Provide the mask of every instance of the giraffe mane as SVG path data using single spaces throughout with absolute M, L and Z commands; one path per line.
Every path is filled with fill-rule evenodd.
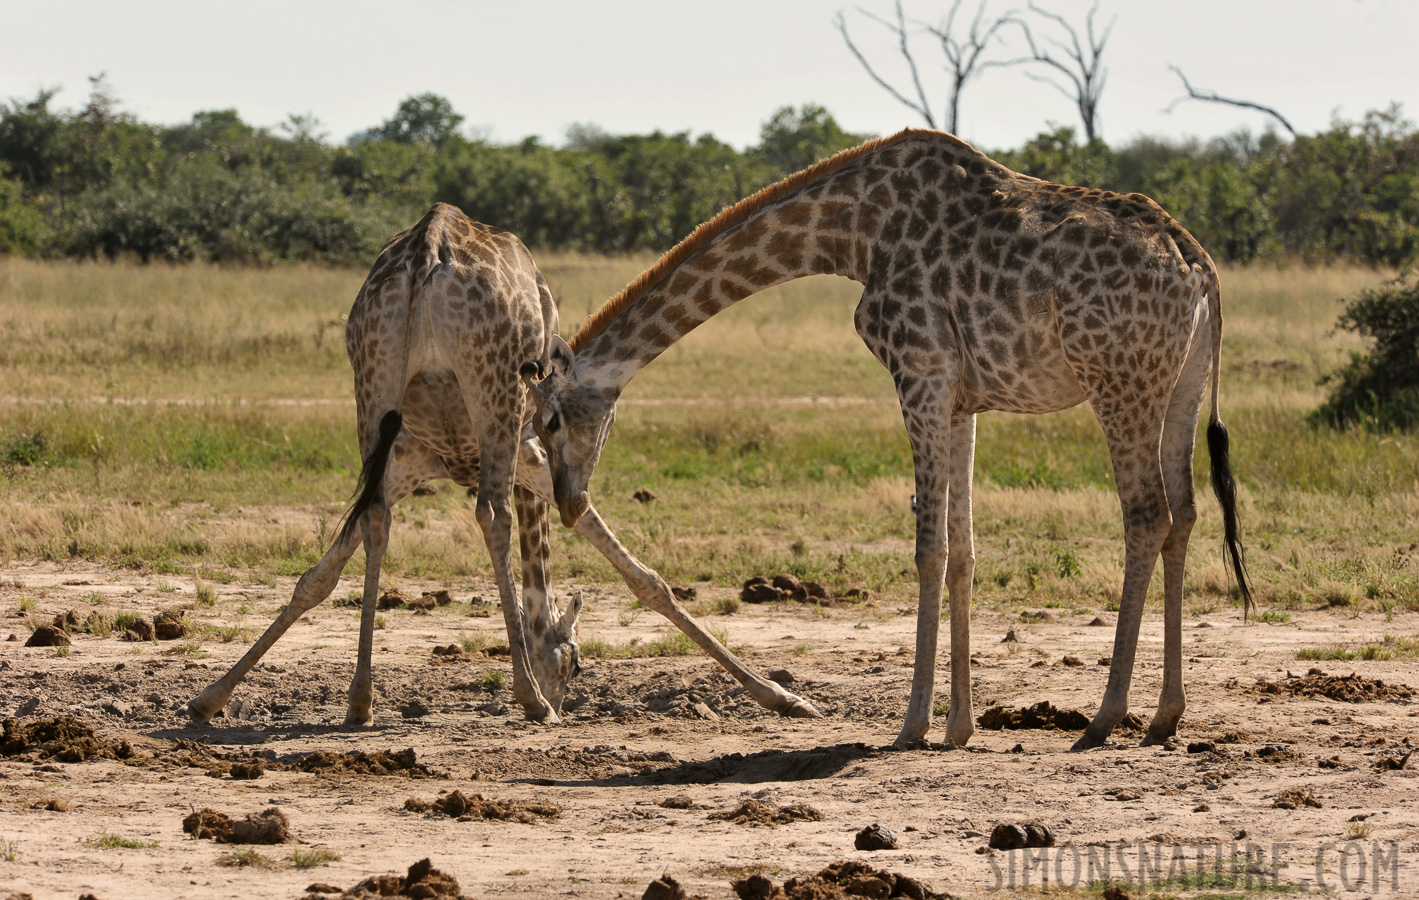
M 869 153 L 917 135 L 949 136 L 939 132 L 909 128 L 890 136 L 871 140 L 822 160 L 780 181 L 767 186 L 721 211 L 712 218 L 699 226 L 589 316 L 569 342 L 574 351 L 579 351 L 586 343 L 599 334 L 621 313 L 672 270 L 716 236 L 758 210 L 828 173 L 843 167 Z

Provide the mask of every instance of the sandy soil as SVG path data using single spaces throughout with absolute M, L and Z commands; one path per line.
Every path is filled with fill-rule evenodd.
M 532 726 L 484 676 L 510 673 L 506 658 L 475 653 L 449 659 L 431 652 L 471 630 L 497 635 L 498 618 L 468 618 L 465 608 L 386 611 L 375 658 L 377 726 L 341 728 L 356 639 L 356 612 L 326 604 L 298 623 L 237 692 L 226 716 L 197 727 L 173 712 L 235 660 L 289 595 L 293 578 L 275 585 L 218 584 L 219 604 L 187 612 L 194 620 L 249 628 L 239 641 L 204 640 L 199 658 L 185 642 L 142 642 L 77 634 L 69 654 L 22 646 L 29 633 L 22 618 L 1 618 L 0 681 L 0 715 L 23 724 L 73 715 L 113 748 L 129 742 L 130 758 L 66 762 L 34 748 L 0 760 L 0 895 L 23 891 L 37 898 L 300 897 L 313 882 L 347 888 L 374 873 L 398 872 L 426 856 L 471 896 L 639 898 L 650 882 L 668 872 L 693 895 L 733 898 L 732 881 L 760 871 L 777 883 L 855 858 L 958 896 L 987 896 L 1045 868 L 1067 886 L 1091 880 L 1074 860 L 1110 857 L 1112 878 L 1139 881 L 1138 859 L 1184 860 L 1191 875 L 1198 855 L 1260 847 L 1251 869 L 1306 888 L 1354 886 L 1364 855 L 1364 895 L 1419 892 L 1419 769 L 1376 769 L 1384 758 L 1401 758 L 1419 738 L 1419 697 L 1346 702 L 1297 692 L 1310 668 L 1419 687 L 1414 661 L 1298 663 L 1294 649 L 1419 633 L 1419 616 L 1302 610 L 1286 625 L 1243 624 L 1231 609 L 1186 620 L 1188 710 L 1177 745 L 1142 749 L 1135 731 L 1094 752 L 1068 753 L 1077 731 L 979 730 L 967 750 L 892 751 L 909 684 L 914 614 L 896 608 L 759 606 L 714 621 L 762 672 L 782 668 L 827 717 L 789 721 L 765 713 L 703 656 L 588 661 L 571 691 L 565 725 Z M 984 609 L 976 617 L 975 710 L 1040 702 L 1091 713 L 1102 692 L 1113 630 L 1061 609 L 1039 623 Z M 71 608 L 87 616 L 96 593 L 113 601 L 102 609 L 153 612 L 193 602 L 191 580 L 79 566 L 13 563 L 0 569 L 0 602 L 11 617 L 23 589 L 43 622 Z M 274 806 L 283 812 L 303 857 L 325 851 L 339 858 L 308 869 L 294 866 L 291 845 L 255 847 L 273 866 L 224 867 L 218 860 L 240 847 L 196 839 L 183 832 L 183 818 L 206 807 L 238 820 Z M 623 587 L 591 585 L 581 633 L 615 643 L 658 636 L 665 624 L 648 612 L 630 618 Z M 348 774 L 309 761 L 410 748 L 432 776 Z M 1134 683 L 1134 711 L 1147 720 L 1160 685 L 1161 623 L 1150 613 Z M 989 834 L 1001 822 L 1051 825 L 1061 846 L 1044 851 L 986 851 Z M 524 813 L 499 819 L 406 810 L 410 798 L 434 802 L 456 790 Z M 774 825 L 714 818 L 752 799 L 773 811 L 803 805 L 822 814 Z M 895 833 L 899 850 L 854 850 L 854 834 L 874 822 Z M 1276 809 L 1277 795 L 1294 787 L 1320 804 Z M 453 588 L 454 600 L 496 596 L 489 586 L 463 584 Z M 263 761 L 260 778 L 233 778 L 230 762 Z M 406 596 L 440 587 L 403 578 L 396 583 Z M 105 834 L 155 846 L 112 847 Z M 946 659 L 942 656 L 937 696 L 945 696 Z M 358 588 L 347 578 L 333 596 Z M 1021 643 L 1000 643 L 1011 628 Z

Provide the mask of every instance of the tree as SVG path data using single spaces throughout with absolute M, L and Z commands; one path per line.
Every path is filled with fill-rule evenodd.
M 967 83 L 990 67 L 1013 64 L 1017 61 L 983 59 L 983 54 L 1002 28 L 1014 20 L 1012 12 L 1008 12 L 986 22 L 985 15 L 989 0 L 980 0 L 968 31 L 961 37 L 956 36 L 956 18 L 965 0 L 954 0 L 940 26 L 921 25 L 922 30 L 936 37 L 947 63 L 945 68 L 951 80 L 942 125 L 951 133 L 959 131 L 961 96 Z M 859 7 L 859 13 L 886 28 L 894 35 L 909 72 L 915 99 L 906 96 L 878 73 L 852 39 L 845 16 L 841 11 L 837 14 L 836 24 L 850 51 L 874 81 L 896 99 L 923 117 L 929 127 L 937 129 L 938 125 L 922 84 L 917 63 L 910 46 L 908 27 L 901 0 L 895 0 L 895 22 L 890 22 Z
M 402 143 L 442 145 L 457 135 L 457 128 L 465 118 L 455 111 L 448 99 L 433 93 L 424 93 L 408 97 L 400 103 L 393 117 L 370 131 L 370 137 Z
M 1087 141 L 1091 142 L 1099 137 L 1098 107 L 1107 74 L 1102 65 L 1102 56 L 1116 17 L 1097 35 L 1095 27 L 1095 16 L 1098 10 L 1097 0 L 1086 17 L 1086 42 L 1082 44 L 1078 30 L 1062 16 L 1042 9 L 1031 0 L 1028 7 L 1032 13 L 1057 25 L 1067 37 L 1067 41 L 1052 37 L 1046 38 L 1043 45 L 1037 44 L 1031 28 L 1023 20 L 1016 20 L 1021 27 L 1031 51 L 1029 60 L 1055 70 L 1067 80 L 1068 88 L 1048 76 L 1026 73 L 1033 79 L 1051 85 L 1073 101 L 1080 116 Z
M 780 107 L 761 127 L 760 134 L 761 143 L 753 153 L 780 177 L 796 172 L 839 151 L 860 143 L 865 137 L 844 131 L 825 107 L 808 102 L 797 109 L 791 106 Z
M 1350 363 L 1324 380 L 1333 385 L 1330 396 L 1314 415 L 1317 420 L 1336 427 L 1359 423 L 1381 430 L 1410 430 L 1419 428 L 1419 281 L 1414 270 L 1375 289 L 1364 291 L 1349 303 L 1337 322 L 1338 328 L 1356 333 L 1372 342 L 1372 350 L 1367 354 L 1353 353 Z

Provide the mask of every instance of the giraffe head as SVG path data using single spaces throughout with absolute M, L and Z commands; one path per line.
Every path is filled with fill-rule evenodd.
M 533 426 L 547 452 L 552 476 L 553 493 L 564 527 L 573 527 L 590 506 L 588 486 L 614 422 L 616 395 L 614 390 L 585 383 L 575 376 L 575 353 L 560 336 L 553 335 L 548 362 L 530 361 L 521 366 L 521 375 L 528 386 L 536 407 Z
M 552 597 L 542 594 L 539 598 L 535 590 L 525 590 L 524 595 L 524 607 L 528 615 L 529 664 L 534 678 L 548 704 L 560 715 L 569 682 L 580 672 L 580 663 L 578 639 L 578 619 L 583 603 L 581 592 L 576 592 L 568 601 L 564 610 L 559 610 Z

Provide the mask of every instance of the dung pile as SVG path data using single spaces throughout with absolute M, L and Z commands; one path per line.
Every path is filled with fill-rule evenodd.
M 411 900 L 468 900 L 462 893 L 457 879 L 432 867 L 430 860 L 426 858 L 409 867 L 407 875 L 373 875 L 337 896 L 324 890 L 316 891 L 311 889 L 301 900 L 372 900 L 376 898 L 407 898 Z
M 1041 701 L 1027 708 L 1019 709 L 994 706 L 987 709 L 977 719 L 977 724 L 984 729 L 993 730 L 1047 729 L 1070 730 L 1081 730 L 1088 726 L 1089 718 L 1077 710 L 1060 710 L 1047 701 Z
M 772 826 L 799 821 L 821 821 L 824 817 L 819 811 L 805 804 L 793 804 L 782 807 L 773 807 L 754 799 L 748 799 L 733 809 L 709 814 L 708 819 L 727 821 L 737 824 L 750 825 L 767 825 Z
M 93 759 L 133 760 L 138 756 L 127 740 L 116 742 L 97 737 L 89 726 L 74 717 L 62 716 L 57 718 L 23 723 L 15 719 L 6 719 L 3 723 L 3 735 L 0 739 L 0 755 L 11 756 L 33 752 L 41 759 L 57 759 L 62 762 L 81 762 Z
M 417 761 L 416 753 L 411 747 L 403 750 L 389 750 L 370 753 L 359 751 L 343 754 L 321 750 L 315 751 L 302 757 L 294 764 L 294 768 L 303 772 L 330 775 L 371 775 L 378 776 L 401 775 L 414 778 L 442 777 Z
M 1293 676 L 1289 674 L 1286 680 L 1273 682 L 1262 678 L 1258 679 L 1255 689 L 1264 694 L 1275 694 L 1288 693 L 1294 696 L 1320 696 L 1337 701 L 1353 703 L 1407 699 L 1414 697 L 1414 690 L 1403 684 L 1388 684 L 1378 679 L 1368 679 L 1352 673 L 1346 676 L 1329 675 L 1317 668 L 1311 668 L 1305 676 Z
M 243 844 L 284 844 L 292 840 L 288 819 L 279 808 L 269 807 L 256 813 L 250 813 L 244 819 L 237 821 L 220 812 L 206 808 L 191 813 L 182 820 L 183 831 L 199 839 L 210 839 L 220 843 Z
M 790 878 L 780 888 L 765 876 L 756 874 L 732 883 L 733 890 L 741 900 L 848 900 L 852 898 L 910 898 L 914 900 L 939 900 L 950 896 L 935 892 L 908 876 L 875 869 L 864 863 L 853 861 L 839 861 L 831 864 L 810 878 Z
M 744 583 L 741 592 L 741 600 L 746 603 L 762 603 L 789 600 L 827 605 L 833 601 L 832 594 L 821 584 L 811 581 L 803 581 L 790 574 L 781 574 L 770 579 L 763 576 L 755 576 Z
M 537 818 L 554 819 L 561 815 L 563 809 L 555 804 L 514 801 L 488 800 L 477 794 L 468 796 L 457 790 L 433 800 L 409 798 L 403 808 L 411 812 L 424 813 L 437 812 L 464 822 L 479 819 L 518 822 L 526 825 L 536 822 Z

